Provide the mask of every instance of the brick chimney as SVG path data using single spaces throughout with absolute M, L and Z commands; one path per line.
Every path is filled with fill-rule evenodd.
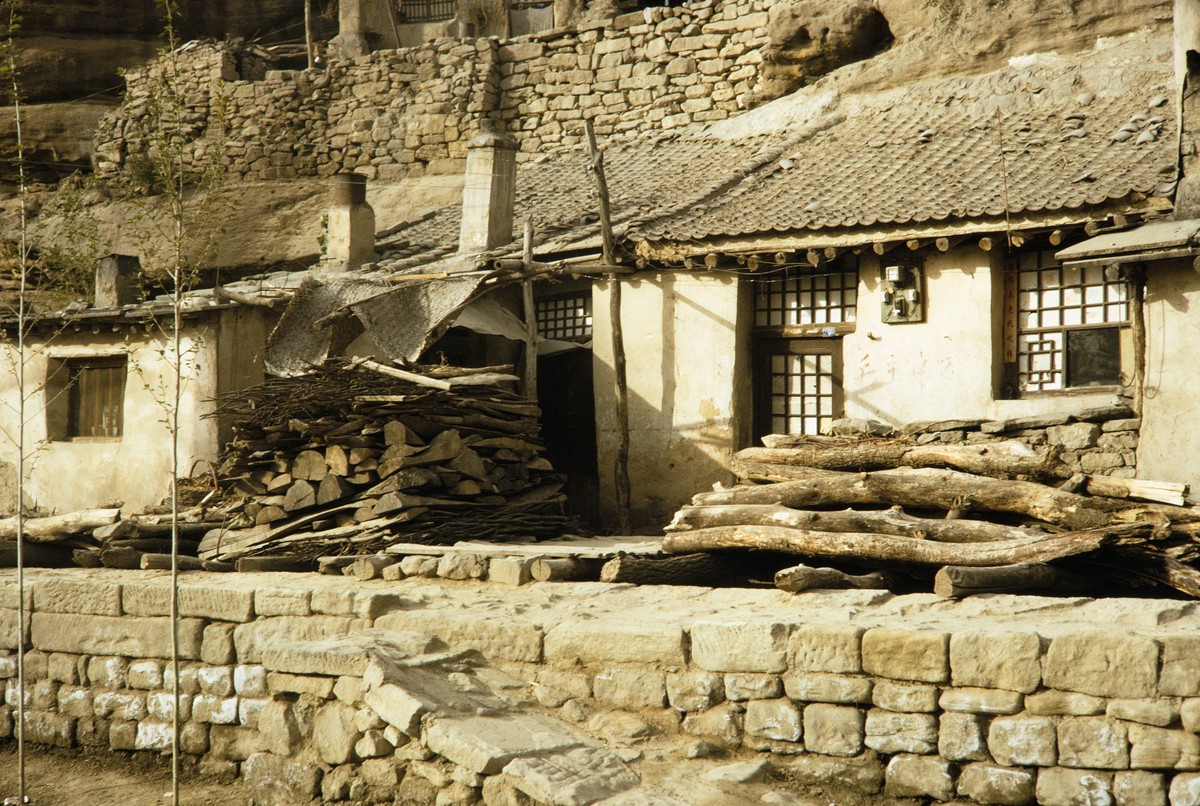
M 508 136 L 495 131 L 493 122 L 486 119 L 481 122 L 482 133 L 469 143 L 463 189 L 463 202 L 459 254 L 478 254 L 513 241 L 513 210 L 515 197 L 516 143 Z
M 344 263 L 346 270 L 354 270 L 374 260 L 375 251 L 375 215 L 373 209 L 366 201 L 366 176 L 355 173 L 345 173 L 333 176 L 334 202 L 328 212 L 326 255 L 330 260 Z
M 370 52 L 369 45 L 366 38 L 366 25 L 363 5 L 366 0 L 342 0 L 338 3 L 339 17 L 339 33 L 330 41 L 329 50 L 331 58 L 349 59 L 366 55 Z
M 100 309 L 113 308 L 138 303 L 140 294 L 137 279 L 140 272 L 140 260 L 135 256 L 113 254 L 101 258 L 96 269 L 93 307 Z

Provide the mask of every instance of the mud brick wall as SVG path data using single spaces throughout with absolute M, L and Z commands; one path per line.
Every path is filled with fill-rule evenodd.
M 479 133 L 480 118 L 499 119 L 520 143 L 520 158 L 529 159 L 552 148 L 582 142 L 584 116 L 593 118 L 599 135 L 671 128 L 724 118 L 753 105 L 766 34 L 766 0 L 702 0 L 680 7 L 647 9 L 579 30 L 565 29 L 514 39 L 442 39 L 413 48 L 380 51 L 349 61 L 334 61 L 325 70 L 269 71 L 230 44 L 196 44 L 178 57 L 180 69 L 169 94 L 186 106 L 182 129 L 189 143 L 188 159 L 196 166 L 220 153 L 230 175 L 259 180 L 328 175 L 353 170 L 384 179 L 461 171 L 467 142 Z M 155 101 L 148 77 L 163 69 L 161 63 L 129 75 L 126 102 L 103 122 L 96 141 L 96 170 L 103 177 L 128 169 L 147 148 L 135 124 Z

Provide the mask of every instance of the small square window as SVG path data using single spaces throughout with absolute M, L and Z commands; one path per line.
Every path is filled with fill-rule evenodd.
M 46 386 L 47 401 L 46 410 L 48 435 L 51 440 L 64 441 L 79 439 L 120 439 L 123 434 L 123 410 L 127 360 L 124 355 L 82 358 L 51 359 Z

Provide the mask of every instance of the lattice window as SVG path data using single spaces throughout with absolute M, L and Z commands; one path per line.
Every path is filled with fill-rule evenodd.
M 843 262 L 839 268 L 790 271 L 784 274 L 755 278 L 755 325 L 760 328 L 847 323 L 856 321 L 858 271 L 857 258 Z
M 838 386 L 835 371 L 835 356 L 831 353 L 804 353 L 800 354 L 775 354 L 770 356 L 770 412 L 769 432 L 782 434 L 820 434 L 839 413 Z
M 1055 262 L 1052 251 L 1029 250 L 1020 255 L 1017 270 L 1017 387 L 1024 393 L 1121 383 L 1121 329 L 1129 323 L 1129 289 L 1126 280 L 1108 274 L 1102 266 L 1065 267 Z
M 544 338 L 568 340 L 572 339 L 587 338 L 592 335 L 592 301 L 589 293 L 571 296 L 553 297 L 540 300 L 535 303 L 536 316 L 539 335 Z
M 403 22 L 416 23 L 441 21 L 451 19 L 456 16 L 456 0 L 405 0 L 400 6 L 400 15 Z

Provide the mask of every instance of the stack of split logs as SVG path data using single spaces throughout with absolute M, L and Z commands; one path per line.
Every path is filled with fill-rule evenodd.
M 1055 445 L 1035 447 L 1014 439 L 956 445 L 921 443 L 912 438 L 859 435 L 852 437 L 769 437 L 768 447 L 747 449 L 738 454 L 740 486 L 701 493 L 675 515 L 662 548 L 673 554 L 741 549 L 777 552 L 803 559 L 804 564 L 779 570 L 774 579 L 780 589 L 847 588 L 933 589 L 940 595 L 954 597 L 987 592 L 1063 592 L 1096 595 L 1148 588 L 1169 589 L 1200 598 L 1200 509 L 1187 505 L 1184 485 L 1073 473 Z
M 232 417 L 235 433 L 218 470 L 233 521 L 206 534 L 196 547 L 202 561 L 230 562 L 246 558 L 261 558 L 255 568 L 272 568 L 267 558 L 311 560 L 320 556 L 378 551 L 395 542 L 445 544 L 467 537 L 497 540 L 558 536 L 570 522 L 562 513 L 562 481 L 542 455 L 537 406 L 495 384 L 510 377 L 487 372 L 432 367 L 420 376 L 369 362 L 336 362 L 301 378 L 276 379 L 222 401 L 219 414 Z

